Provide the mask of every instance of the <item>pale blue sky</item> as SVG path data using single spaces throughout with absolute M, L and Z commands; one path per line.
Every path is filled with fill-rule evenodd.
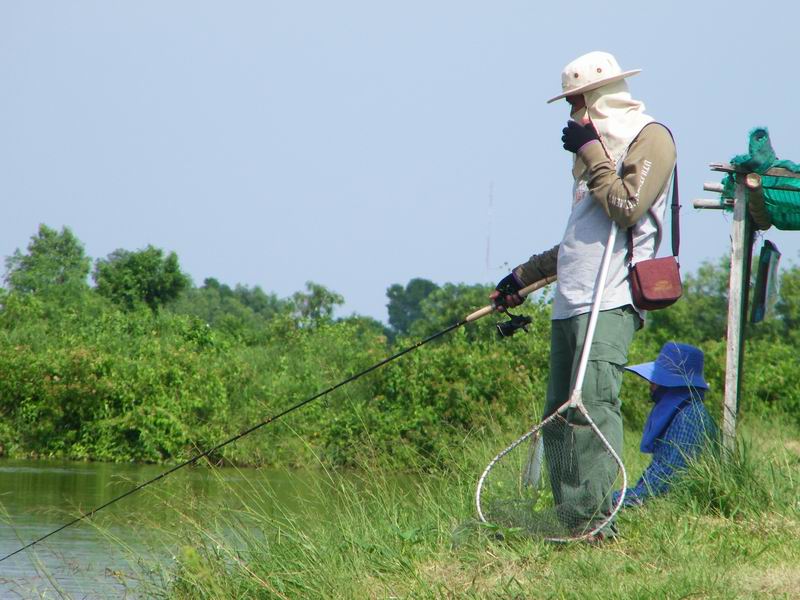
M 197 284 L 210 275 L 226 283 L 256 285 L 285 297 L 313 279 L 346 296 L 342 315 L 355 312 L 385 319 L 386 287 L 418 276 L 440 282 L 494 282 L 529 255 L 558 243 L 570 209 L 570 156 L 561 148 L 560 131 L 568 116 L 566 104 L 545 105 L 545 100 L 560 91 L 560 70 L 573 57 L 594 49 L 613 51 L 624 69 L 642 68 L 644 73 L 629 80 L 632 94 L 645 102 L 651 114 L 671 127 L 678 143 L 682 201 L 682 264 L 685 272 L 728 251 L 730 217 L 690 208 L 692 199 L 704 196 L 702 182 L 717 179 L 706 166 L 745 151 L 749 128 L 768 125 L 778 156 L 800 162 L 796 74 L 798 3 L 770 2 L 770 18 L 750 17 L 727 2 L 448 2 L 169 1 L 0 1 L 0 192 L 5 210 L 0 225 L 0 257 L 25 247 L 40 223 L 73 229 L 93 258 L 104 257 L 116 248 L 137 249 L 150 244 L 174 251 Z M 767 233 L 789 261 L 798 262 L 800 231 Z M 490 268 L 485 267 L 490 186 L 493 190 Z

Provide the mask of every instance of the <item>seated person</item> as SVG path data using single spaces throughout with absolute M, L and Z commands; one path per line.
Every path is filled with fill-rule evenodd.
M 709 438 L 716 435 L 716 428 L 702 401 L 708 386 L 703 376 L 704 355 L 701 350 L 691 345 L 668 342 L 662 348 L 656 360 L 625 368 L 650 382 L 651 398 L 655 403 L 645 423 L 640 450 L 653 455 L 652 462 L 645 470 L 635 487 L 628 488 L 624 500 L 623 506 L 639 506 L 649 497 L 659 495 L 667 492 L 678 471 L 686 466 L 688 460 L 697 456 L 704 447 Z M 621 492 L 615 491 L 612 500 L 616 506 Z

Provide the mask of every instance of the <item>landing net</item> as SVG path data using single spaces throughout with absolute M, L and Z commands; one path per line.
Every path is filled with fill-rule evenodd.
M 481 521 L 505 528 L 517 529 L 526 534 L 554 541 L 575 540 L 591 536 L 601 531 L 606 534 L 625 496 L 617 494 L 616 502 L 611 501 L 613 491 L 626 489 L 626 474 L 618 455 L 599 431 L 581 406 L 552 415 L 496 456 L 481 476 L 475 496 Z

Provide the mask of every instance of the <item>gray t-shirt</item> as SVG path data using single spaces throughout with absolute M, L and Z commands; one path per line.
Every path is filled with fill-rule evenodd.
M 585 182 L 576 182 L 574 196 L 575 200 L 558 253 L 558 281 L 553 303 L 552 319 L 564 319 L 590 312 L 604 251 L 610 234 L 611 221 L 600 204 L 593 200 Z M 605 287 L 599 310 L 608 310 L 632 303 L 628 274 L 627 256 L 628 252 L 627 231 L 620 229 L 615 240 Z M 662 227 L 667 201 L 668 186 L 648 212 L 633 227 L 635 253 L 634 262 L 655 257 L 658 228 Z

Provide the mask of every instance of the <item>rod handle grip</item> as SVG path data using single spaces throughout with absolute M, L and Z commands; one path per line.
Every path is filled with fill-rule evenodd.
M 523 298 L 551 283 L 556 280 L 556 276 L 554 275 L 542 279 L 519 290 L 518 294 Z M 465 322 L 472 322 L 496 311 L 495 305 L 489 305 L 475 311 L 466 317 Z

